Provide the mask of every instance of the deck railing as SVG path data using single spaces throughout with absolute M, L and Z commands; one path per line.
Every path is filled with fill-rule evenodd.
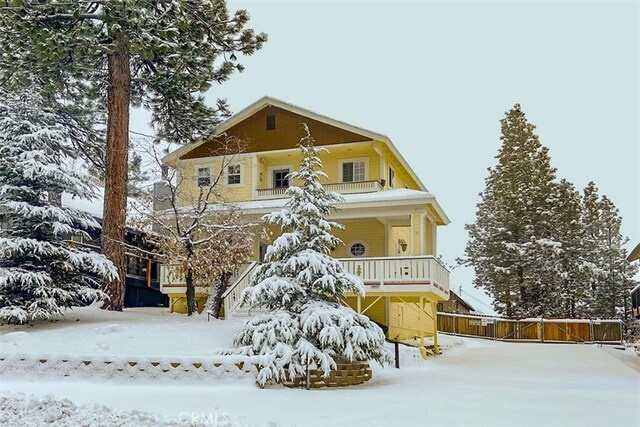
M 367 181 L 363 181 L 349 182 L 324 184 L 325 191 L 336 192 L 344 194 L 364 193 L 382 191 L 384 187 L 378 180 L 369 180 Z M 277 188 L 256 189 L 256 199 L 267 199 L 284 198 L 286 193 L 287 187 L 281 187 Z
M 448 298 L 449 292 L 449 272 L 439 261 L 432 256 L 415 256 L 411 257 L 350 258 L 339 259 L 346 271 L 362 279 L 365 285 L 375 287 L 390 285 L 406 285 L 406 288 L 394 287 L 398 292 L 409 291 L 412 286 L 427 286 L 429 290 L 439 295 L 443 298 Z M 256 261 L 238 270 L 230 280 L 230 285 L 223 295 L 223 303 L 226 317 L 239 306 L 241 293 L 246 289 L 258 265 Z M 184 277 L 176 272 L 176 266 L 161 265 L 160 278 L 163 292 L 168 294 L 171 290 L 178 293 L 180 288 L 185 286 Z
M 410 257 L 353 258 L 339 259 L 343 266 L 348 272 L 361 278 L 366 285 L 407 284 L 430 284 L 444 296 L 448 298 L 449 290 L 449 272 L 434 256 L 413 256 Z

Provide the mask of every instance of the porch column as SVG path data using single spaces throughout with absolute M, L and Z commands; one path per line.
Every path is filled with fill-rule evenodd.
M 426 248 L 426 232 L 425 228 L 426 222 L 426 216 L 423 214 L 411 214 L 410 219 L 410 223 L 411 227 L 410 236 L 411 241 L 410 244 L 411 249 L 410 251 L 410 255 L 424 255 Z

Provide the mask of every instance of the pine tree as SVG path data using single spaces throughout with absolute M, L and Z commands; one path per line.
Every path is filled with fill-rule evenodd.
M 264 264 L 260 266 L 252 279 L 251 285 L 243 293 L 243 302 L 253 308 L 262 308 L 270 311 L 251 319 L 235 338 L 236 353 L 265 356 L 257 379 L 259 384 L 284 381 L 287 369 L 290 379 L 303 374 L 310 365 L 323 370 L 326 376 L 336 367 L 336 362 L 376 360 L 386 364 L 390 359 L 389 351 L 384 348 L 385 337 L 381 329 L 367 318 L 340 304 L 340 298 L 348 291 L 364 297 L 364 285 L 360 279 L 344 271 L 340 262 L 330 256 L 331 251 L 342 242 L 331 234 L 331 230 L 342 226 L 327 219 L 335 204 L 342 200 L 337 193 L 326 193 L 319 180 L 327 176 L 320 171 L 322 164 L 308 128 L 303 125 L 306 136 L 301 139 L 300 146 L 303 160 L 298 171 L 290 174 L 290 182 L 299 181 L 302 186 L 292 186 L 286 191 L 290 199 L 284 210 L 267 215 L 263 218 L 267 223 L 280 226 L 283 232 L 267 249 Z
M 520 105 L 516 104 L 501 121 L 502 135 L 502 145 L 498 153 L 498 164 L 489 170 L 485 190 L 480 195 L 482 199 L 477 208 L 475 223 L 466 225 L 470 238 L 465 249 L 466 257 L 463 262 L 474 267 L 476 275 L 474 282 L 476 286 L 485 289 L 494 299 L 494 307 L 497 312 L 509 316 L 532 316 L 544 311 L 545 273 L 550 267 L 549 261 L 544 254 L 559 244 L 550 238 L 552 211 L 550 202 L 556 170 L 551 167 L 548 149 L 542 146 L 534 132 L 535 126 L 528 122 Z
M 111 279 L 117 274 L 113 264 L 102 255 L 69 245 L 62 237 L 73 234 L 86 235 L 86 230 L 100 226 L 90 215 L 51 203 L 49 195 L 65 192 L 73 196 L 91 199 L 92 187 L 84 173 L 67 169 L 68 154 L 73 154 L 68 127 L 59 123 L 59 117 L 49 109 L 34 94 L 9 97 L 0 91 L 0 219 L 11 225 L 0 237 L 0 320 L 21 324 L 32 320 L 49 319 L 63 314 L 63 309 L 76 305 L 86 304 L 107 297 L 100 289 L 99 278 Z
M 549 317 L 564 318 L 574 318 L 587 317 L 589 308 L 591 304 L 589 284 L 594 273 L 594 266 L 589 261 L 589 249 L 586 244 L 586 229 L 582 221 L 581 202 L 580 194 L 571 183 L 563 179 L 555 186 L 551 198 L 552 211 L 551 228 L 550 233 L 558 244 L 547 253 L 550 268 L 546 271 L 550 274 L 545 280 L 547 287 L 545 294 L 545 311 L 539 314 Z
M 617 209 L 611 200 L 606 196 L 602 196 L 599 205 L 600 233 L 600 266 L 602 274 L 596 285 L 594 303 L 594 315 L 598 317 L 629 317 L 629 293 L 633 286 L 634 269 L 626 259 L 627 253 L 623 246 L 629 241 L 621 233 L 620 229 L 622 220 Z
M 5 2 L 0 10 L 0 86 L 6 89 L 26 88 L 46 94 L 49 104 L 56 103 L 92 124 L 97 118 L 106 117 L 106 144 L 103 164 L 106 172 L 102 241 L 103 252 L 117 267 L 120 276 L 108 283 L 106 289 L 110 297 L 107 308 L 120 311 L 124 303 L 124 283 L 126 259 L 123 245 L 127 204 L 127 176 L 129 136 L 129 111 L 131 106 L 147 108 L 152 111 L 152 122 L 160 139 L 183 144 L 208 135 L 214 125 L 228 114 L 226 103 L 220 100 L 214 108 L 206 106 L 203 94 L 214 82 L 221 83 L 228 79 L 234 70 L 243 70 L 234 53 L 251 54 L 260 48 L 267 36 L 245 28 L 249 18 L 247 11 L 239 10 L 231 17 L 223 0 L 120 0 L 98 1 L 74 0 L 22 0 Z M 95 152 L 95 145 L 90 149 L 81 145 L 81 151 Z M 100 129 L 89 124 L 88 129 Z

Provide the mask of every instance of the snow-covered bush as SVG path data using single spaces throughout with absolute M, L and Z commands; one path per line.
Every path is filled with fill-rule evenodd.
M 300 142 L 302 160 L 299 171 L 290 174 L 289 179 L 302 185 L 290 187 L 286 192 L 290 199 L 285 209 L 262 217 L 265 222 L 280 226 L 283 232 L 267 249 L 264 264 L 259 267 L 242 297 L 243 303 L 253 308 L 267 308 L 269 312 L 257 316 L 248 322 L 233 341 L 237 348 L 229 353 L 265 356 L 265 363 L 261 367 L 257 379 L 260 386 L 270 382 L 284 382 L 287 371 L 290 379 L 305 373 L 308 367 L 319 368 L 327 375 L 341 362 L 374 360 L 384 364 L 391 361 L 390 353 L 384 347 L 385 337 L 381 329 L 366 317 L 339 303 L 345 291 L 364 296 L 364 285 L 359 278 L 345 271 L 340 263 L 330 256 L 331 251 L 342 242 L 332 234 L 331 229 L 343 227 L 327 219 L 335 204 L 342 200 L 337 193 L 326 193 L 319 179 L 327 176 L 321 171 L 322 163 L 308 129 L 304 124 L 306 135 Z
M 3 225 L 0 231 L 0 320 L 20 324 L 37 319 L 49 319 L 62 314 L 63 309 L 74 305 L 90 303 L 106 296 L 100 289 L 99 279 L 113 278 L 116 274 L 113 264 L 100 254 L 66 243 L 64 236 L 87 235 L 86 230 L 100 225 L 88 214 L 65 207 L 56 202 L 62 192 L 78 197 L 92 199 L 93 188 L 86 174 L 71 170 L 64 163 L 72 157 L 68 144 L 70 128 L 59 123 L 55 114 L 47 109 L 41 99 L 32 94 L 9 95 L 0 91 L 0 219 Z

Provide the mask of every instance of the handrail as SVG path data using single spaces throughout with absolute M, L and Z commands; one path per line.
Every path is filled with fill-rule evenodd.
M 237 286 L 238 286 L 239 282 L 245 278 L 255 266 L 257 263 L 256 261 L 252 261 L 247 267 L 244 272 L 240 275 L 238 277 L 232 285 L 223 293 L 222 298 L 226 298 L 231 291 Z
M 253 261 L 246 269 L 228 289 L 222 295 L 225 314 L 225 318 L 228 318 L 231 313 L 235 310 L 240 303 L 240 297 L 242 293 L 249 285 L 254 271 L 258 265 L 258 262 Z

